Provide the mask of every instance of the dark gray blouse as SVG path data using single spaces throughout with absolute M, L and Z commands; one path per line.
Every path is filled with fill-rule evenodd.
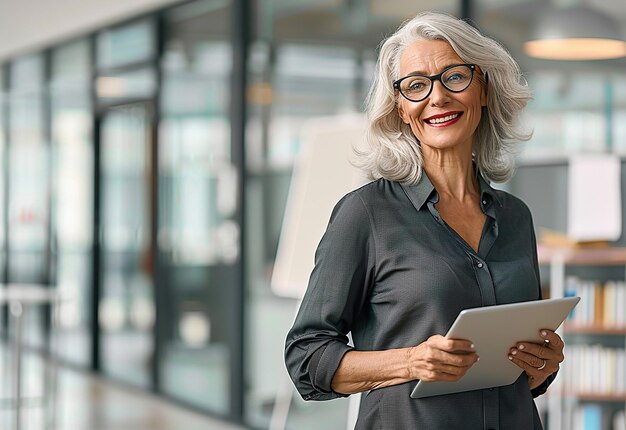
M 308 288 L 293 326 L 287 337 L 285 354 L 287 367 L 297 389 L 305 400 L 327 400 L 343 396 L 331 390 L 331 381 L 342 357 L 348 350 L 382 350 L 415 346 L 435 334 L 445 334 L 460 311 L 467 308 L 533 300 L 541 297 L 534 231 L 530 212 L 524 203 L 508 193 L 494 189 L 480 177 L 481 209 L 487 216 L 477 253 L 452 229 L 443 221 L 435 207 L 439 197 L 429 179 L 424 175 L 416 186 L 408 186 L 382 179 L 370 183 L 346 195 L 334 208 L 327 230 L 318 247 Z M 533 397 L 543 393 L 553 378 L 531 392 L 524 372 L 514 384 L 503 387 L 412 400 L 409 395 L 417 381 L 371 391 L 363 395 L 356 429 L 542 429 Z M 348 332 L 352 333 L 354 348 L 348 345 Z

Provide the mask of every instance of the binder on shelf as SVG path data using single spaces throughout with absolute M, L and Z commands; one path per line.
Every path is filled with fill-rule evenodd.
M 589 404 L 582 407 L 583 415 L 583 428 L 586 430 L 603 430 L 602 421 L 602 410 L 600 406 L 595 404 Z
M 582 280 L 576 277 L 567 277 L 565 284 L 565 296 L 581 296 L 581 304 L 568 315 L 568 323 L 577 327 L 594 327 L 599 329 L 603 328 L 607 330 L 624 330 L 626 335 L 626 283 L 622 281 L 610 281 L 603 284 L 597 281 Z

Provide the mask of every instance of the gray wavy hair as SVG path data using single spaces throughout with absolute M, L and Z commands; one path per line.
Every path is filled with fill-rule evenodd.
M 397 110 L 398 95 L 393 87 L 393 81 L 399 79 L 400 59 L 405 48 L 418 40 L 442 40 L 448 42 L 464 62 L 478 65 L 488 81 L 487 106 L 483 108 L 481 119 L 474 135 L 473 157 L 480 173 L 489 181 L 502 182 L 510 178 L 513 172 L 517 142 L 528 140 L 532 134 L 518 130 L 518 117 L 532 96 L 517 63 L 503 46 L 494 40 L 481 34 L 478 30 L 462 20 L 442 13 L 425 12 L 406 22 L 391 36 L 382 43 L 374 77 L 366 102 L 368 125 L 366 139 L 370 151 L 356 151 L 359 157 L 356 164 L 367 172 L 372 179 L 383 178 L 411 185 L 418 183 L 423 171 L 423 159 L 419 142 L 412 132 L 410 126 L 402 121 Z

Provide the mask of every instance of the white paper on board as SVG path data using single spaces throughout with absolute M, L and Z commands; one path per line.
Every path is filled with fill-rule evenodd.
M 621 204 L 621 162 L 617 156 L 609 155 L 585 155 L 570 158 L 568 176 L 568 237 L 577 241 L 596 241 L 600 240 L 615 241 L 621 236 L 622 221 Z

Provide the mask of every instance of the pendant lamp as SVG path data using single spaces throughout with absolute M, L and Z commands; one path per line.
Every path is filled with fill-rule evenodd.
M 564 60 L 596 60 L 617 58 L 626 56 L 626 43 L 622 38 L 619 23 L 611 17 L 595 9 L 582 5 L 576 5 L 559 9 L 553 9 L 539 17 L 533 30 L 531 40 L 524 43 L 524 50 L 529 56 L 543 59 Z

